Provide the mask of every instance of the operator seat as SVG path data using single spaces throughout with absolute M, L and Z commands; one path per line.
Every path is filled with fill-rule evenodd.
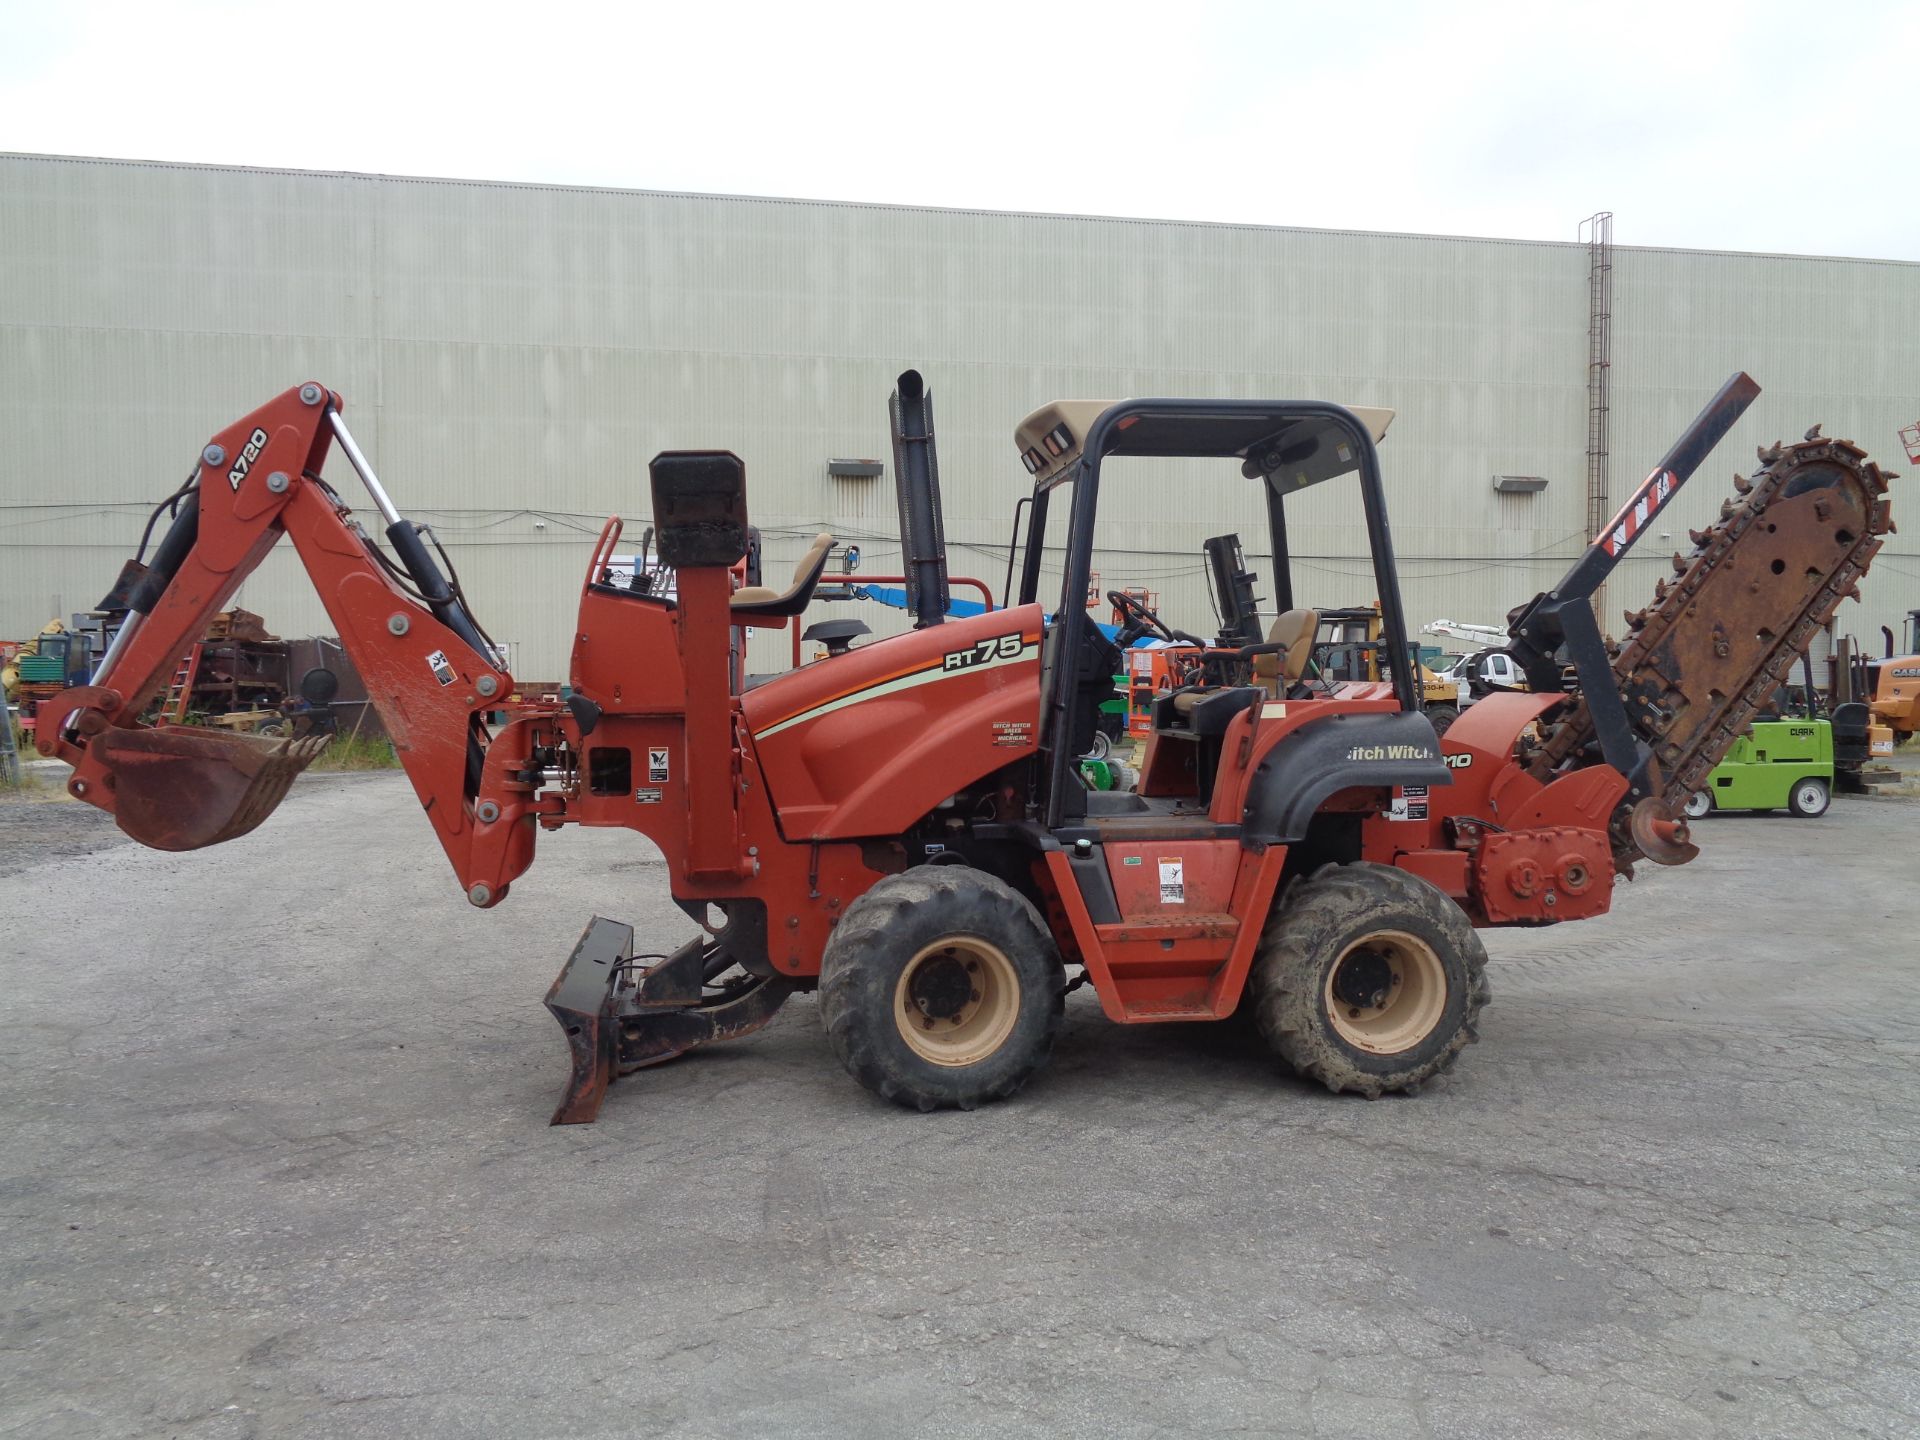
M 1256 655 L 1252 658 L 1253 679 L 1274 698 L 1284 698 L 1304 680 L 1319 622 L 1317 611 L 1310 609 L 1292 609 L 1278 615 L 1268 630 L 1267 645 L 1283 648 Z
M 824 532 L 817 535 L 794 569 L 792 583 L 783 592 L 764 586 L 743 587 L 732 594 L 730 606 L 737 622 L 749 623 L 753 617 L 782 619 L 799 615 L 804 611 L 819 583 L 835 541 L 831 534 Z
M 1264 689 L 1269 698 L 1285 698 L 1292 688 L 1301 684 L 1306 673 L 1318 627 L 1318 613 L 1310 609 L 1293 609 L 1280 614 L 1270 626 L 1266 643 L 1251 660 L 1254 684 Z M 1202 687 L 1179 690 L 1170 697 L 1175 715 L 1191 716 L 1197 708 L 1220 695 L 1220 690 Z

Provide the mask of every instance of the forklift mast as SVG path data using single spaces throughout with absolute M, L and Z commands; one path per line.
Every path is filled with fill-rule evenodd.
M 1216 609 L 1220 619 L 1218 642 L 1222 647 L 1236 648 L 1260 643 L 1264 638 L 1258 610 L 1259 601 L 1254 592 L 1255 575 L 1246 568 L 1239 534 L 1228 534 L 1207 539 L 1203 543 Z

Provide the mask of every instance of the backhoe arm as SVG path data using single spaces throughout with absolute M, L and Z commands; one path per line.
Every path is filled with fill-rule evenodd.
M 43 706 L 37 748 L 74 766 L 69 792 L 111 813 L 129 836 L 157 849 L 190 850 L 243 835 L 265 819 L 325 741 L 271 739 L 184 725 L 143 726 L 140 717 L 172 676 L 184 655 L 283 534 L 290 536 L 449 857 L 475 904 L 494 904 L 531 859 L 534 826 L 517 822 L 540 809 L 526 771 L 540 730 L 570 723 L 561 707 L 507 706 L 512 678 L 494 663 L 473 620 L 428 556 L 415 528 L 395 512 L 343 422 L 340 397 L 315 382 L 292 388 L 212 438 L 168 533 L 131 589 L 129 614 L 90 685 L 67 690 Z M 336 440 L 373 496 L 405 574 L 383 555 L 320 473 Z M 490 738 L 484 713 L 508 709 L 512 724 Z

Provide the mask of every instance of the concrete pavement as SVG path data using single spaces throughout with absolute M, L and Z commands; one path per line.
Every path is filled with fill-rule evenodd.
M 217 850 L 170 856 L 119 843 L 107 820 L 63 802 L 0 805 L 0 1435 L 25 1437 L 892 1436 L 1891 1436 L 1920 1433 L 1920 1003 L 1920 802 L 1842 797 L 1825 820 L 1721 816 L 1700 824 L 1701 860 L 1626 886 L 1606 920 L 1490 936 L 1494 993 L 1480 1045 L 1420 1097 L 1369 1103 L 1308 1090 L 1214 1027 L 1116 1028 L 1078 991 L 1055 1062 L 1015 1101 L 969 1114 L 913 1115 L 877 1103 L 839 1071 L 806 996 L 758 1036 L 619 1083 L 595 1127 L 546 1128 L 565 1070 L 560 1033 L 538 1001 L 589 913 L 616 914 L 668 943 L 689 933 L 643 843 L 619 833 L 559 834 L 497 912 L 467 907 L 400 776 L 313 777 L 255 834 Z

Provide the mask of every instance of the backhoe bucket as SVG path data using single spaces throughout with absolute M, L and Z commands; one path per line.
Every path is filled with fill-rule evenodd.
M 162 850 L 183 851 L 206 847 L 244 835 L 259 825 L 283 799 L 295 778 L 322 752 L 329 737 L 292 739 L 244 734 L 193 726 L 180 725 L 148 728 L 109 728 L 91 738 L 89 748 L 105 765 L 118 828 L 141 844 Z

